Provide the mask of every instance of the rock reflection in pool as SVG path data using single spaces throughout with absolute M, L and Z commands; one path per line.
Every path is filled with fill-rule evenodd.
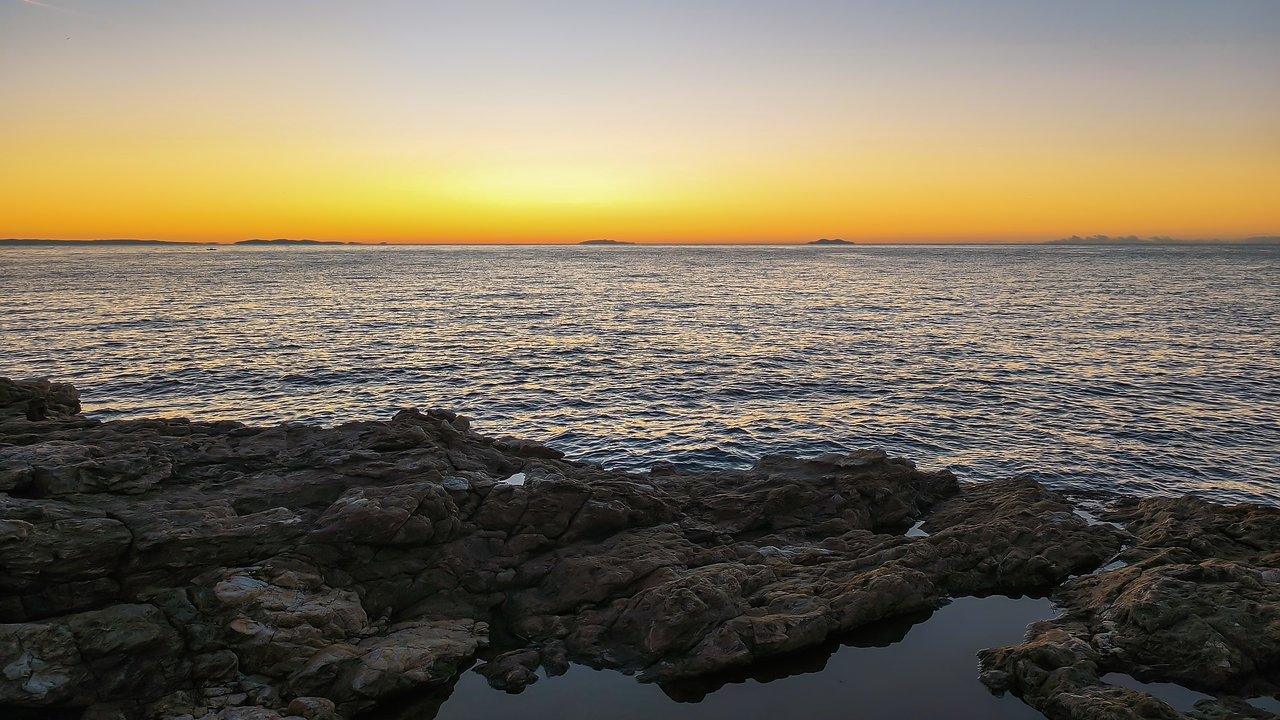
M 866 720 L 912 718 L 948 718 L 952 720 L 1043 719 L 1041 715 L 1011 696 L 993 697 L 977 678 L 977 650 L 1020 642 L 1029 623 L 1056 615 L 1049 599 L 995 597 L 958 599 L 930 616 L 915 615 L 855 632 L 824 648 L 780 657 L 741 672 L 664 685 L 644 684 L 620 673 L 573 666 L 565 676 L 541 680 L 516 696 L 491 689 L 478 673 L 465 672 L 446 701 L 422 698 L 393 711 L 383 707 L 377 717 L 453 720 L 508 718 L 571 720 L 651 720 L 655 719 L 732 720 L 771 719 L 802 716 L 814 720 Z

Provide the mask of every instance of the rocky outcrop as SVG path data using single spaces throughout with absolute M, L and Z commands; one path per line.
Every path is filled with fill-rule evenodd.
M 66 383 L 52 383 L 46 380 L 38 380 L 19 383 L 11 381 L 6 378 L 0 378 L 0 422 L 13 418 L 22 418 L 30 422 L 44 420 L 51 416 L 69 416 L 80 412 L 79 391 L 73 386 Z
M 576 662 L 628 671 L 658 682 L 690 678 L 821 644 L 833 635 L 892 617 L 936 608 L 954 596 L 1047 591 L 1112 559 L 1131 536 L 1109 525 L 1087 522 L 1068 502 L 1031 481 L 1014 479 L 961 487 L 948 472 L 925 472 L 876 450 L 806 459 L 766 457 L 750 470 L 692 474 L 666 464 L 638 476 L 569 460 L 538 442 L 480 436 L 452 412 L 404 410 L 388 421 L 349 423 L 332 429 L 290 424 L 269 428 L 174 419 L 98 423 L 79 416 L 73 388 L 0 380 L 0 708 L 17 718 L 70 710 L 90 718 L 337 718 L 372 713 L 416 693 L 445 697 L 453 680 L 474 663 L 494 687 L 513 691 Z M 1063 588 L 1084 608 L 1133 586 L 1133 600 L 1109 616 L 1084 614 L 1044 630 L 1067 647 L 1032 638 L 1068 668 L 1083 663 L 1079 688 L 1096 687 L 1100 646 L 1092 628 L 1110 628 L 1109 651 L 1151 666 L 1153 650 L 1125 631 L 1146 594 L 1171 593 L 1264 557 L 1230 554 L 1270 536 L 1268 522 L 1245 516 L 1197 539 L 1179 535 L 1183 521 L 1150 522 L 1146 552 L 1167 567 L 1210 564 L 1142 587 L 1111 573 L 1078 577 Z M 1271 661 L 1266 644 L 1232 640 L 1225 651 L 1188 648 L 1177 662 L 1228 661 L 1218 672 L 1224 685 L 1248 686 Z M 1043 683 L 1016 647 L 988 653 L 986 679 L 1042 708 L 1057 687 Z M 1268 602 L 1268 579 L 1255 586 L 1202 597 L 1207 608 Z M 45 397 L 42 416 L 28 420 L 28 406 Z M 1184 542 L 1204 551 L 1183 558 Z M 924 532 L 905 532 L 922 519 Z
M 1011 690 L 1051 718 L 1176 718 L 1275 717 L 1248 705 L 1238 696 L 1276 695 L 1280 685 L 1280 510 L 1250 506 L 1221 507 L 1187 496 L 1179 499 L 1151 498 L 1125 504 L 1107 516 L 1130 532 L 1129 545 L 1105 571 L 1074 578 L 1055 593 L 1054 600 L 1066 610 L 1060 618 L 1033 625 L 1026 643 L 982 652 L 982 680 L 995 690 Z M 1107 685 L 1100 677 L 1119 671 L 1145 682 L 1172 682 L 1216 696 L 1216 702 L 1202 701 L 1189 716 L 1137 692 Z

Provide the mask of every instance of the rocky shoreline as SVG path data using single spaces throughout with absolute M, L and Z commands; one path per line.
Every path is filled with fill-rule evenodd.
M 79 416 L 78 393 L 71 385 L 0 380 L 0 711 L 13 718 L 292 718 L 427 717 L 460 673 L 474 667 L 496 688 L 513 691 L 575 663 L 636 673 L 642 681 L 678 682 L 818 645 L 841 633 L 973 595 L 1051 593 L 1063 615 L 1031 626 L 1025 643 L 980 652 L 982 683 L 1013 694 L 1051 718 L 1275 718 L 1244 700 L 1280 692 L 1280 510 L 1253 506 L 1220 507 L 1193 498 L 1129 500 L 1097 521 L 1031 480 L 1011 478 L 970 485 L 874 450 L 808 459 L 766 456 L 751 470 L 693 474 L 665 464 L 639 476 L 572 461 L 538 442 L 476 435 L 465 418 L 444 410 L 403 410 L 390 420 L 321 428 L 291 423 L 268 428 L 181 419 L 100 422 Z M 1115 671 L 1146 681 L 1174 682 L 1216 696 L 1187 715 L 1150 696 L 1101 681 Z

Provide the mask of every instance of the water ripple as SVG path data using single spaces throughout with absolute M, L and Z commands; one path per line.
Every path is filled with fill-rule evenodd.
M 386 417 L 405 405 L 448 406 L 474 416 L 477 429 L 546 439 L 577 457 L 639 470 L 658 459 L 705 467 L 741 467 L 770 452 L 810 454 L 876 445 L 975 479 L 1023 472 L 1064 490 L 1153 494 L 1197 493 L 1217 500 L 1280 503 L 1280 249 L 1196 247 L 1089 250 L 1050 247 L 472 248 L 323 247 L 278 249 L 0 249 L 0 375 L 64 378 L 84 388 L 86 409 L 102 417 L 171 415 L 325 423 Z

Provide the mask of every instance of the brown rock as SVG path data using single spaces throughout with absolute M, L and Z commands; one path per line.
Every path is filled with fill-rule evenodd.
M 267 429 L 178 419 L 101 423 L 73 416 L 74 388 L 0 380 L 0 623 L 0 707 L 97 710 L 131 718 L 371 715 L 424 690 L 436 707 L 458 675 L 483 652 L 490 683 L 511 690 L 533 682 L 540 664 L 553 676 L 575 661 L 664 680 L 694 677 L 824 643 L 833 635 L 898 615 L 937 608 L 953 595 L 1057 591 L 1064 618 L 1036 626 L 1029 643 L 984 654 L 984 679 L 1056 717 L 1165 717 L 1166 707 L 1140 693 L 1104 686 L 1098 678 L 1112 670 L 1227 692 L 1270 691 L 1277 679 L 1276 618 L 1280 527 L 1273 511 L 1162 500 L 1125 505 L 1113 517 L 1128 531 L 1085 521 L 1066 500 L 1025 479 L 960 486 L 948 472 L 926 472 L 877 450 L 807 459 L 767 456 L 749 470 L 697 473 L 659 465 L 643 477 L 570 461 L 539 443 L 481 437 L 452 412 L 403 410 L 390 420 L 323 428 L 291 423 Z M 1082 576 L 1112 559 L 1126 541 L 1128 567 Z M 27 421 L 25 408 L 38 397 L 49 407 L 48 420 Z M 903 536 L 920 519 L 928 537 Z

